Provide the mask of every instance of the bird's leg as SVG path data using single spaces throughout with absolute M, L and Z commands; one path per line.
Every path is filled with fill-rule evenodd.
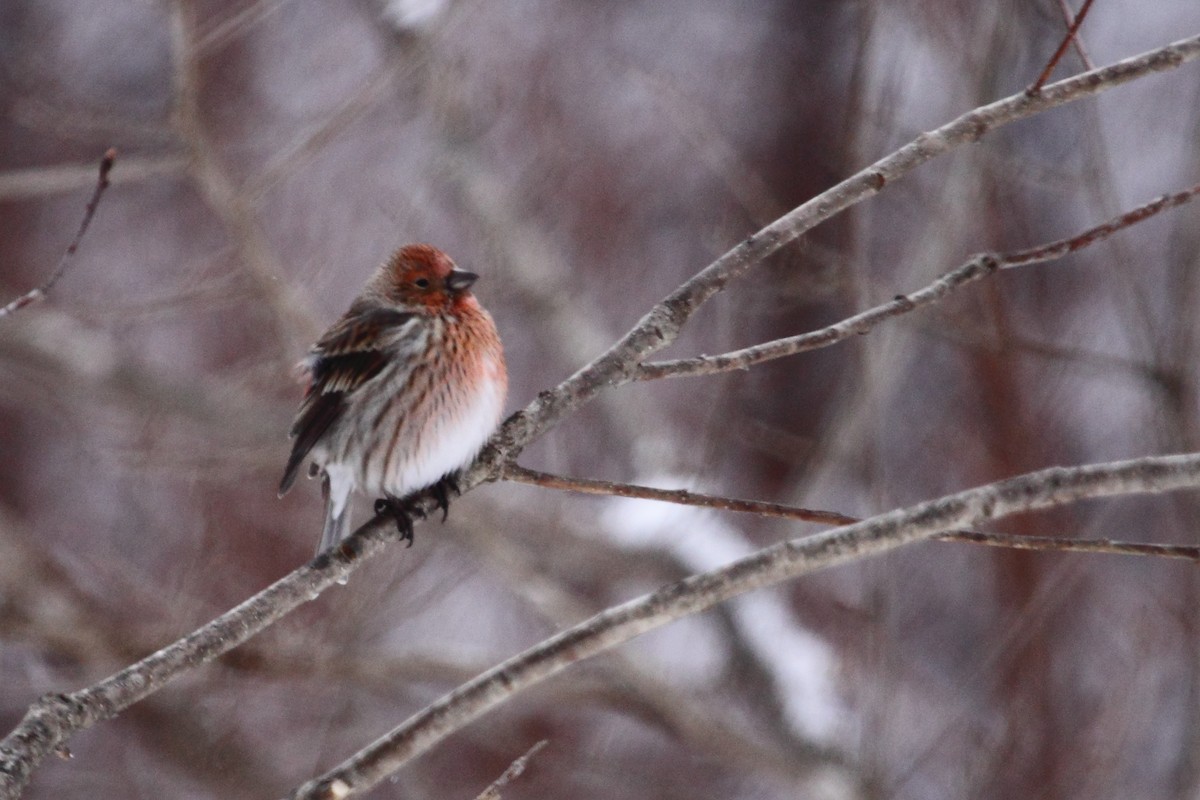
M 375 501 L 374 510 L 377 515 L 387 513 L 394 519 L 402 541 L 406 541 L 409 548 L 413 545 L 414 537 L 413 514 L 425 518 L 423 510 L 413 504 L 411 500 L 404 500 L 389 494 Z
M 446 475 L 432 486 L 430 490 L 435 500 L 435 508 L 443 511 L 443 522 L 447 520 L 450 501 L 450 493 L 452 492 L 457 496 L 462 494 L 457 481 L 458 473 L 454 472 Z

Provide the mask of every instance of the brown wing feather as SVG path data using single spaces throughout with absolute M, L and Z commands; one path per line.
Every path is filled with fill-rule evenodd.
M 388 308 L 372 308 L 360 309 L 352 307 L 345 317 L 333 326 L 316 344 L 310 354 L 311 381 L 290 433 L 295 440 L 279 488 L 279 495 L 286 493 L 293 483 L 303 460 L 345 409 L 347 396 L 378 375 L 390 358 L 384 347 L 395 339 L 383 334 L 390 329 L 401 327 L 415 318 L 415 314 Z
M 383 330 L 399 327 L 415 318 L 416 314 L 392 308 L 372 306 L 361 306 L 356 303 L 339 322 L 335 323 L 321 338 L 313 348 L 314 356 L 334 356 L 368 350 L 378 350 L 387 337 L 380 334 Z

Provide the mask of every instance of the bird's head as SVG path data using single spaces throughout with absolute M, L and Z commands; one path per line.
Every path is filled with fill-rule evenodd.
M 398 249 L 381 268 L 372 282 L 374 288 L 390 302 L 404 308 L 426 308 L 432 311 L 451 310 L 463 303 L 474 302 L 469 289 L 478 278 L 476 274 L 458 269 L 448 255 L 435 247 L 425 244 L 409 244 Z

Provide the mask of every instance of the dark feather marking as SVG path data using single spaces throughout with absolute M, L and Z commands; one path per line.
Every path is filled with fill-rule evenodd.
M 392 308 L 369 307 L 358 309 L 352 307 L 345 317 L 331 328 L 317 343 L 313 349 L 316 354 L 324 356 L 334 356 L 350 352 L 377 349 L 381 338 L 378 334 L 380 330 L 399 327 L 415 318 L 416 314 Z
M 290 433 L 295 439 L 279 488 L 280 495 L 285 494 L 294 482 L 300 464 L 346 408 L 345 398 L 379 374 L 387 364 L 388 354 L 379 348 L 389 338 L 380 335 L 381 331 L 402 326 L 414 319 L 416 315 L 394 309 L 373 307 L 360 310 L 352 307 L 349 313 L 321 338 L 312 350 L 311 382 Z
M 344 407 L 343 393 L 334 394 L 309 394 L 291 431 L 295 439 L 279 488 L 279 495 L 285 494 L 294 482 L 300 465 L 311 450 L 330 426 L 340 415 Z
M 338 355 L 321 357 L 313 367 L 313 386 L 311 391 L 325 395 L 350 393 L 373 378 L 383 369 L 388 359 L 386 354 L 378 350 L 362 350 Z

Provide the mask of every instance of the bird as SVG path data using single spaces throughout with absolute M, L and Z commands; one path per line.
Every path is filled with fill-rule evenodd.
M 349 532 L 351 495 L 356 492 L 376 497 L 375 512 L 391 511 L 403 537 L 412 543 L 412 513 L 424 515 L 411 499 L 431 491 L 445 519 L 459 471 L 472 462 L 499 423 L 507 392 L 507 373 L 502 344 L 492 317 L 470 291 L 479 275 L 458 268 L 448 255 L 430 244 L 407 244 L 379 266 L 346 312 L 318 339 L 299 366 L 308 384 L 290 432 L 292 446 L 279 487 L 280 498 L 289 492 L 305 460 L 310 461 L 309 477 L 320 476 L 326 516 L 317 555 L 344 540 Z

